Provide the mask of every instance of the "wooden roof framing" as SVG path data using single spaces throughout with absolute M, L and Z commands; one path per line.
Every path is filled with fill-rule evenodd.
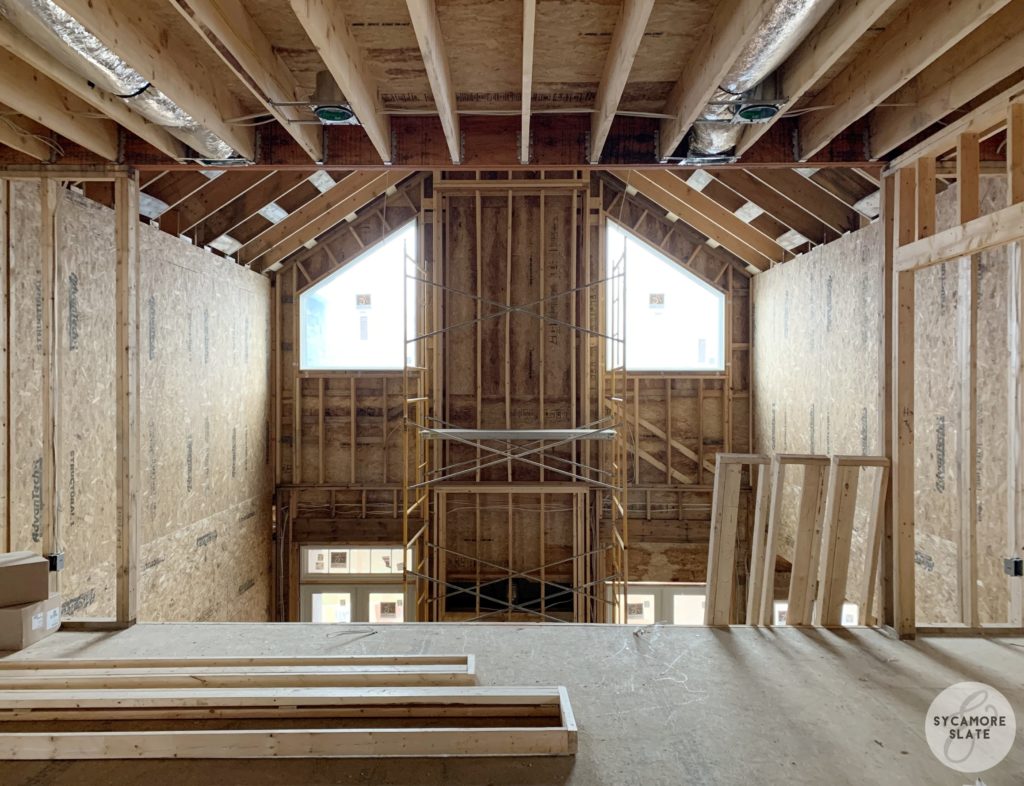
M 370 4 L 349 0 L 58 0 L 61 6 L 198 122 L 248 160 L 271 171 L 320 165 L 345 169 L 391 165 L 405 168 L 543 166 L 649 167 L 682 154 L 686 133 L 773 3 L 766 0 L 566 0 L 560 3 L 493 4 L 477 0 L 383 0 Z M 1024 0 L 942 0 L 938 9 L 934 0 L 839 0 L 778 70 L 783 110 L 770 122 L 748 126 L 737 147 L 738 168 L 791 165 L 802 159 L 820 166 L 859 166 L 890 156 L 988 91 L 1024 80 L 1016 55 L 1024 35 Z M 36 44 L 10 21 L 0 19 L 0 45 L 10 53 L 0 90 L 16 99 L 18 76 L 52 80 L 29 116 L 56 135 L 46 141 L 5 130 L 0 166 L 38 163 L 52 141 L 48 163 L 80 166 L 115 161 L 145 168 L 185 166 L 197 154 L 189 148 L 190 130 L 156 126 L 121 100 L 94 87 L 64 59 Z M 360 122 L 359 126 L 320 126 L 309 109 L 318 71 L 329 71 Z M 115 123 L 116 145 L 104 119 Z

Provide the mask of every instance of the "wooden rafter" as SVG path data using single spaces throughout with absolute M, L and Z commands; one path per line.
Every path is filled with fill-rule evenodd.
M 269 177 L 271 173 L 242 171 L 240 172 L 227 172 L 212 181 L 167 213 L 161 216 L 161 227 L 165 226 L 165 220 L 170 223 L 172 215 L 176 226 L 171 230 L 173 234 L 185 234 L 203 220 Z
M 185 156 L 185 146 L 167 130 L 149 122 L 134 112 L 122 101 L 94 87 L 88 79 L 75 72 L 56 57 L 25 36 L 6 20 L 0 18 L 0 46 L 10 51 L 33 68 L 129 131 L 154 146 L 157 150 L 174 159 L 179 159 Z
M 237 102 L 216 76 L 187 55 L 188 47 L 174 32 L 132 6 L 128 0 L 60 0 L 60 6 L 186 112 L 226 143 L 241 156 L 251 160 L 256 155 L 253 128 L 229 124 L 226 119 L 242 114 Z
M 946 0 L 938 13 L 933 0 L 913 0 L 857 58 L 843 69 L 815 98 L 815 103 L 824 108 L 804 115 L 799 122 L 800 157 L 805 160 L 823 148 L 845 128 L 883 102 L 886 98 L 937 59 L 1009 2 L 1009 0 Z
M 674 86 L 666 103 L 665 113 L 671 116 L 660 122 L 660 155 L 663 160 L 669 158 L 678 146 L 733 64 L 738 53 L 760 25 L 773 4 L 763 0 L 723 0 L 717 7 L 699 46 L 688 59 L 679 79 Z
M 689 186 L 674 174 L 665 170 L 630 170 L 627 185 L 634 187 L 643 195 L 680 219 L 693 228 L 749 264 L 760 270 L 766 270 L 774 262 L 785 261 L 786 251 L 774 241 L 748 225 L 724 208 Z
M 354 111 L 371 142 L 384 162 L 389 164 L 392 159 L 391 126 L 389 117 L 383 113 L 376 87 L 365 67 L 362 55 L 343 14 L 339 4 L 323 0 L 291 0 L 292 9 Z
M 522 64 L 521 109 L 521 126 L 519 148 L 519 162 L 524 165 L 529 163 L 530 157 L 530 123 L 533 81 L 534 50 L 536 19 L 536 0 L 523 0 Z
M 283 220 L 259 235 L 240 249 L 237 256 L 240 263 L 250 264 L 259 259 L 258 270 L 263 270 L 281 260 L 338 223 L 409 174 L 405 171 L 389 171 L 384 173 L 360 171 L 351 173 L 330 189 L 307 203 Z
M 647 23 L 654 5 L 654 0 L 626 0 L 622 7 L 612 38 L 606 58 L 596 97 L 595 110 L 591 117 L 590 164 L 598 163 L 635 58 L 643 38 Z
M 196 192 L 210 184 L 211 180 L 200 172 L 189 170 L 170 172 L 148 186 L 144 190 L 146 194 L 165 203 L 169 209 L 173 208 L 190 197 Z
M 195 225 L 189 234 L 197 245 L 204 246 L 221 236 L 229 233 L 259 211 L 308 179 L 308 172 L 296 171 L 285 171 L 274 173 L 220 208 L 205 217 Z
M 0 101 L 25 116 L 56 132 L 107 160 L 116 160 L 118 156 L 118 128 L 111 120 L 92 118 L 92 108 L 53 81 L 41 74 L 5 49 L 0 54 Z
M 748 125 L 737 147 L 737 154 L 742 155 L 772 127 L 792 106 L 802 96 L 822 78 L 849 49 L 893 4 L 895 0 L 838 0 L 814 31 L 787 60 L 780 69 L 779 83 L 781 95 L 787 99 L 777 115 L 768 122 Z
M 773 189 L 781 195 L 795 202 L 823 223 L 840 234 L 860 228 L 860 214 L 812 181 L 792 169 L 752 169 L 747 172 Z
M 7 107 L 0 104 L 0 143 L 25 154 L 39 161 L 46 161 L 50 158 L 54 151 L 46 139 L 49 135 L 49 131 L 19 116 L 12 116 L 12 111 Z
M 291 104 L 305 99 L 295 78 L 276 52 L 266 35 L 249 14 L 242 0 L 172 0 L 175 6 L 196 30 L 279 122 L 303 150 L 317 163 L 323 159 L 322 126 L 300 122 L 311 118 L 308 113 Z
M 870 151 L 873 158 L 885 155 L 1023 67 L 1024 63 L 1024 4 L 1017 2 L 1005 7 L 966 38 L 888 98 L 885 105 L 874 110 L 870 129 Z
M 407 0 L 407 5 L 437 109 L 453 163 L 460 163 L 462 156 L 460 127 L 454 88 L 452 84 L 447 54 L 434 0 Z
M 826 243 L 837 238 L 839 233 L 825 224 L 797 203 L 744 170 L 720 169 L 713 172 L 715 177 L 736 192 L 773 215 L 776 219 L 816 244 Z

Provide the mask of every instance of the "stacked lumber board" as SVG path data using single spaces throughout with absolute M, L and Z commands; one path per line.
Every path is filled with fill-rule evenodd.
M 574 755 L 576 748 L 576 726 L 565 687 L 475 687 L 475 664 L 472 656 L 390 656 L 345 658 L 147 659 L 118 661 L 0 661 L 0 759 L 347 757 L 503 756 Z

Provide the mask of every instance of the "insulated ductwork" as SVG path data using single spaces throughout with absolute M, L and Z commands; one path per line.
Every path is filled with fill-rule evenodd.
M 23 2 L 0 0 L 0 14 L 28 37 L 101 89 L 125 101 L 136 112 L 156 125 L 176 129 L 175 135 L 181 138 L 203 158 L 211 160 L 226 160 L 237 156 L 235 151 L 219 137 L 199 123 L 144 78 L 64 10 L 49 0 L 30 0 Z
M 743 96 L 749 93 L 777 69 L 790 55 L 821 19 L 835 0 L 778 0 L 737 58 L 691 130 L 688 153 L 691 158 L 719 156 L 727 153 L 737 146 L 744 126 L 737 122 L 737 115 Z

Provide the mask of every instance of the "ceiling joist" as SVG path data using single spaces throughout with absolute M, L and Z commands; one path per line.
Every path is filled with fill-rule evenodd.
M 773 124 L 783 117 L 803 95 L 817 83 L 893 4 L 896 0 L 838 0 L 810 35 L 785 62 L 780 69 L 779 83 L 781 94 L 786 100 L 775 117 L 765 123 L 752 124 L 747 127 L 737 147 L 737 154 L 742 155 L 769 130 Z
M 226 119 L 242 115 L 240 105 L 219 80 L 188 55 L 189 48 L 179 36 L 147 15 L 127 0 L 60 0 L 59 5 L 196 121 L 207 128 L 242 157 L 251 160 L 255 157 L 254 129 L 230 124 Z
M 525 165 L 530 162 L 530 123 L 532 98 L 535 36 L 536 16 L 536 0 L 523 0 L 522 57 L 521 112 L 521 126 L 519 144 L 519 163 Z
M 654 0 L 625 0 L 610 43 L 596 97 L 595 110 L 591 117 L 590 164 L 598 164 L 636 55 L 642 41 L 651 12 L 654 6 Z
M 945 0 L 937 10 L 935 0 L 913 0 L 859 55 L 816 96 L 815 101 L 821 108 L 801 117 L 799 123 L 800 160 L 806 160 L 822 149 L 848 126 L 884 102 L 887 97 L 915 76 L 1007 4 L 1010 0 Z
M 6 20 L 0 17 L 0 45 L 78 98 L 171 158 L 177 160 L 185 157 L 185 145 L 167 130 L 149 122 L 134 112 L 121 100 L 98 89 L 86 78 L 75 72 L 53 55 L 25 36 Z
M 5 49 L 0 51 L 0 73 L 4 74 L 0 82 L 0 101 L 19 113 L 62 135 L 108 161 L 117 161 L 119 150 L 117 125 L 110 120 L 94 118 L 94 109 Z
M 952 49 L 894 93 L 873 112 L 870 135 L 870 151 L 873 158 L 885 155 L 1024 67 L 1024 5 L 1016 3 L 1004 8 Z
M 447 55 L 434 0 L 407 0 L 407 5 L 434 99 L 453 163 L 458 164 L 462 158 L 462 146 L 459 119 Z
M 717 7 L 699 46 L 688 59 L 679 79 L 674 86 L 666 103 L 665 112 L 669 117 L 660 122 L 660 158 L 665 160 L 671 157 L 732 66 L 738 53 L 758 28 L 773 4 L 764 0 L 722 0 Z
M 263 30 L 256 24 L 241 0 L 171 0 L 183 16 L 233 71 L 315 163 L 323 160 L 322 126 L 308 122 L 311 118 L 310 114 L 293 105 L 309 97 L 303 95 L 293 75 L 278 56 Z
M 392 161 L 391 125 L 389 117 L 383 113 L 376 87 L 365 66 L 363 57 L 345 19 L 339 4 L 328 0 L 291 0 L 292 8 L 324 63 L 348 101 L 374 147 L 386 165 Z

